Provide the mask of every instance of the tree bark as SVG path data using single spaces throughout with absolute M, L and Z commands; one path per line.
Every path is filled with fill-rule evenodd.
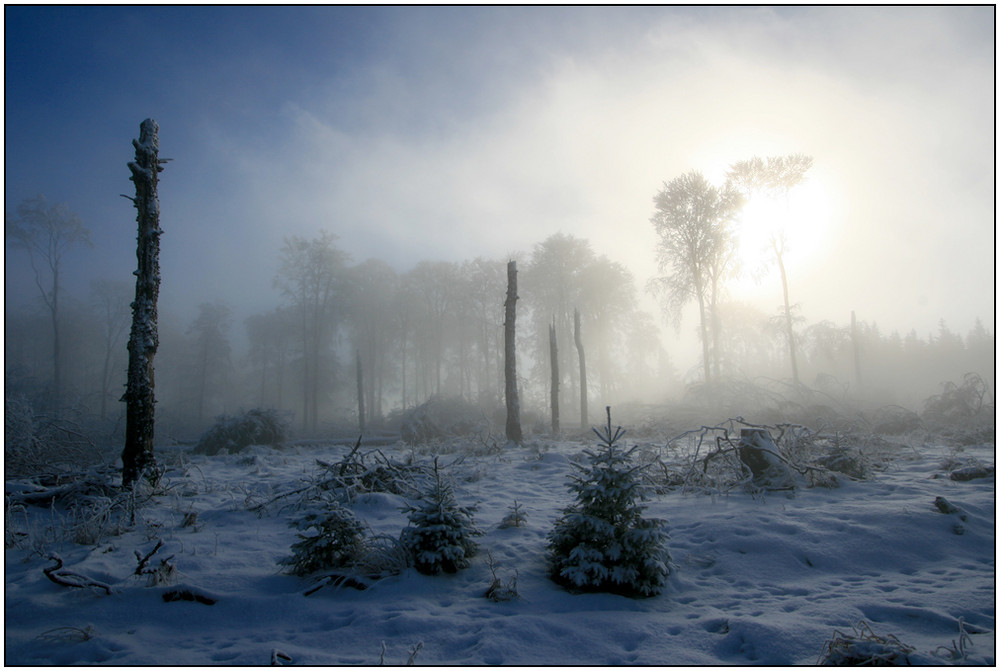
M 551 371 L 550 397 L 551 403 L 551 419 L 552 431 L 554 435 L 558 435 L 559 431 L 559 375 L 558 354 L 555 325 L 554 321 L 549 327 L 549 339 L 550 349 Z
M 578 352 L 580 375 L 580 397 L 581 429 L 586 429 L 588 424 L 587 385 L 586 365 L 585 354 L 582 342 L 580 314 L 578 310 L 574 308 L 574 341 Z
M 515 323 L 516 315 L 517 285 L 516 261 L 510 261 L 507 266 L 508 284 L 505 306 L 504 340 L 505 348 L 505 396 L 507 413 L 506 424 L 506 435 L 509 440 L 520 445 L 523 441 L 520 420 L 520 415 L 516 371 Z
M 159 205 L 157 191 L 158 175 L 165 161 L 158 158 L 158 126 L 153 119 L 145 119 L 140 126 L 140 138 L 133 141 L 136 160 L 128 164 L 136 190 L 135 204 L 138 225 L 136 285 L 132 325 L 128 347 L 129 356 L 128 377 L 124 399 L 127 405 L 125 446 L 122 453 L 123 468 L 122 475 L 124 487 L 132 486 L 141 476 L 154 483 L 157 477 L 153 445 L 155 423 L 154 408 L 154 373 L 153 360 L 158 344 L 157 303 L 160 279 L 159 266 L 159 239 L 162 232 L 159 226 Z

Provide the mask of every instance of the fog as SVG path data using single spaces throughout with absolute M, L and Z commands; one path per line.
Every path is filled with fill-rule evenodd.
M 695 169 L 720 186 L 729 165 L 754 156 L 810 155 L 814 162 L 803 183 L 788 194 L 786 266 L 802 360 L 803 385 L 835 384 L 874 402 L 914 406 L 968 372 L 979 373 L 993 390 L 995 117 L 994 7 L 660 8 L 5 7 L 5 212 L 38 193 L 78 214 L 94 245 L 67 250 L 61 272 L 66 393 L 92 411 L 115 395 L 98 382 L 108 338 L 92 299 L 92 281 L 135 282 L 135 218 L 127 165 L 140 121 L 152 116 L 160 125 L 160 156 L 172 158 L 159 178 L 162 229 L 158 390 L 161 414 L 180 426 L 203 425 L 215 414 L 270 403 L 300 414 L 293 324 L 279 364 L 255 357 L 246 320 L 293 307 L 277 282 L 286 238 L 314 241 L 328 231 L 343 254 L 343 294 L 331 319 L 322 421 L 341 422 L 355 413 L 353 374 L 357 349 L 379 390 L 367 392 L 382 414 L 444 392 L 491 404 L 500 403 L 499 353 L 506 261 L 515 258 L 522 273 L 519 360 L 528 409 L 547 413 L 547 323 L 559 323 L 564 412 L 573 415 L 575 385 L 572 308 L 583 311 L 594 405 L 681 399 L 703 375 L 696 305 L 688 301 L 677 327 L 646 287 L 658 275 L 653 198 L 670 180 Z M 721 319 L 728 380 L 786 380 L 791 376 L 781 336 L 767 326 L 783 301 L 779 275 L 747 240 L 738 247 L 745 272 L 726 280 Z M 6 389 L 41 394 L 51 374 L 51 331 L 27 254 L 7 239 L 5 253 Z M 193 365 L 208 304 L 219 308 L 218 370 Z M 561 241 L 578 252 L 564 278 L 542 276 L 544 252 Z M 864 340 L 864 379 L 859 381 L 850 346 Z M 435 325 L 441 332 L 402 329 L 403 305 L 413 309 L 409 329 Z M 123 341 L 113 343 L 115 366 L 125 360 Z M 194 408 L 192 387 L 211 391 Z M 850 339 L 851 311 L 862 326 Z

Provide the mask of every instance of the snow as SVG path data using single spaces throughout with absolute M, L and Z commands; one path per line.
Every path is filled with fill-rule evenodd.
M 508 444 L 500 453 L 470 449 L 457 464 L 461 441 L 414 448 L 402 444 L 380 447 L 387 457 L 430 464 L 434 451 L 452 480 L 458 505 L 476 507 L 479 553 L 459 573 L 425 576 L 412 569 L 373 583 L 365 590 L 327 586 L 306 597 L 311 580 L 286 574 L 279 563 L 296 540 L 295 511 L 272 504 L 261 517 L 247 508 L 298 487 L 317 472 L 316 459 L 335 462 L 351 449 L 346 445 L 297 445 L 281 450 L 257 446 L 237 455 L 194 455 L 182 447 L 158 447 L 157 461 L 168 465 L 162 493 L 138 509 L 135 526 L 90 546 L 74 544 L 59 534 L 59 512 L 28 506 L 25 513 L 8 509 L 6 528 L 29 532 L 5 552 L 5 664 L 207 665 L 264 665 L 275 659 L 298 665 L 377 665 L 384 652 L 385 664 L 401 665 L 412 656 L 417 665 L 672 665 L 815 664 L 836 632 L 851 634 L 862 620 L 878 637 L 893 637 L 913 649 L 908 658 L 916 664 L 995 664 L 995 476 L 955 482 L 942 467 L 954 450 L 934 443 L 899 445 L 886 468 L 867 480 L 753 496 L 736 489 L 727 495 L 662 491 L 647 502 L 646 516 L 665 519 L 672 570 L 661 595 L 640 600 L 604 593 L 572 594 L 550 580 L 545 559 L 547 535 L 573 497 L 566 484 L 592 440 L 549 440 L 535 436 L 519 447 Z M 373 532 L 398 538 L 407 521 L 405 506 L 416 502 L 391 493 L 360 494 L 349 507 Z M 170 585 L 149 586 L 149 576 L 135 576 L 137 557 L 152 551 L 158 539 L 165 543 L 149 564 L 172 555 L 178 574 Z M 61 555 L 65 569 L 111 586 L 114 593 L 56 585 L 43 574 L 50 552 Z M 486 556 L 491 555 L 496 578 L 507 584 L 516 575 L 517 598 L 499 603 L 484 597 L 494 578 Z M 994 463 L 994 445 L 966 446 L 960 456 Z M 163 598 L 172 589 L 217 598 L 215 605 Z M 516 499 L 526 522 L 520 527 L 501 525 Z M 941 496 L 961 511 L 947 515 L 934 504 Z M 859 647 L 881 648 L 877 642 L 861 641 Z

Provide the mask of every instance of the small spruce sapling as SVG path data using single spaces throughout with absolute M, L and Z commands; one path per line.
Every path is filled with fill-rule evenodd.
M 278 562 L 290 567 L 290 572 L 303 577 L 317 571 L 348 566 L 358 558 L 364 550 L 363 528 L 352 512 L 335 501 L 331 501 L 326 509 L 309 511 L 299 518 L 289 523 L 301 531 L 297 535 L 299 540 L 290 547 L 294 553 Z
M 635 597 L 653 596 L 661 592 L 669 573 L 670 558 L 666 545 L 667 536 L 663 529 L 664 520 L 643 518 L 642 513 L 645 507 L 637 502 L 646 497 L 639 475 L 643 467 L 631 464 L 631 454 L 636 448 L 625 450 L 617 444 L 625 432 L 619 427 L 613 432 L 611 426 L 610 407 L 607 407 L 608 422 L 603 433 L 594 430 L 602 444 L 600 451 L 584 450 L 590 465 L 578 467 L 582 474 L 573 476 L 568 486 L 577 496 L 576 504 L 566 508 L 549 535 L 549 557 L 552 580 L 568 588 L 583 591 L 604 591 Z
M 472 537 L 482 534 L 474 525 L 473 507 L 460 507 L 457 503 L 452 487 L 442 476 L 435 457 L 434 464 L 434 479 L 429 489 L 422 498 L 420 507 L 408 507 L 410 525 L 401 532 L 400 542 L 409 551 L 418 572 L 431 575 L 442 571 L 452 573 L 468 566 L 470 558 L 475 555 L 478 548 Z

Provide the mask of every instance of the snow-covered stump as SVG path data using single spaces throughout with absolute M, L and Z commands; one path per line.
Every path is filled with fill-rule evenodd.
M 158 126 L 153 119 L 145 119 L 140 126 L 140 138 L 132 141 L 135 148 L 135 161 L 128 163 L 137 194 L 132 201 L 137 210 L 138 234 L 135 300 L 132 304 L 133 318 L 128 348 L 129 356 L 127 385 L 123 399 L 126 403 L 126 427 L 125 446 L 122 453 L 123 470 L 122 474 L 123 486 L 128 487 L 142 477 L 155 479 L 156 465 L 153 449 L 154 427 L 154 379 L 153 359 L 158 345 L 157 302 L 160 278 L 159 267 L 159 238 L 162 232 L 159 226 L 159 207 L 157 191 L 158 175 L 167 159 L 158 159 Z
M 767 489 L 786 489 L 794 487 L 794 477 L 793 473 L 779 453 L 778 449 L 767 430 L 759 428 L 741 428 L 740 444 L 737 451 L 741 461 L 751 472 L 754 485 Z

